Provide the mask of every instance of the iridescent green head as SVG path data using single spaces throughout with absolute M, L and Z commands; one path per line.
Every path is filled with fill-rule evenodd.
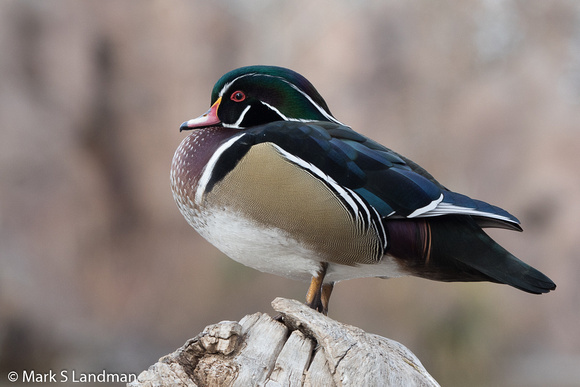
M 248 66 L 231 71 L 220 78 L 213 88 L 211 99 L 211 108 L 204 115 L 184 123 L 180 129 L 190 129 L 221 125 L 225 127 L 241 129 L 276 121 L 329 121 L 339 123 L 332 115 L 326 103 L 311 83 L 301 75 L 289 69 L 273 66 Z

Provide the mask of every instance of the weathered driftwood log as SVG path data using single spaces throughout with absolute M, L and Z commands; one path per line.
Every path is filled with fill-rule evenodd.
M 275 387 L 280 386 L 438 386 L 437 382 L 431 377 L 414 354 L 398 342 L 365 332 L 358 328 L 337 322 L 311 309 L 298 301 L 278 298 L 272 303 L 274 309 L 282 315 L 282 323 L 262 313 L 245 316 L 239 322 L 225 321 L 206 327 L 204 331 L 173 353 L 162 358 L 147 370 L 141 373 L 136 381 L 128 386 L 257 386 Z

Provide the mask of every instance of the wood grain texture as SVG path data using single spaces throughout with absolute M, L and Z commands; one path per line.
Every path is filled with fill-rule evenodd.
M 290 386 L 438 386 L 419 361 L 408 349 L 398 342 L 365 332 L 359 328 L 337 322 L 311 309 L 298 301 L 278 298 L 271 305 L 282 315 L 282 322 L 277 321 L 262 312 L 246 316 L 238 322 L 226 321 L 206 327 L 204 331 L 173 353 L 162 358 L 147 370 L 141 373 L 136 381 L 128 385 L 132 387 L 175 386 L 265 386 L 269 387 Z

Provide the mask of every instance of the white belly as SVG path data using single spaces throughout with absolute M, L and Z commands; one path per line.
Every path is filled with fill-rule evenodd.
M 172 174 L 172 187 L 176 203 L 189 224 L 202 236 L 229 257 L 245 265 L 261 271 L 307 282 L 321 269 L 320 262 L 329 262 L 324 282 L 335 282 L 347 279 L 366 277 L 391 277 L 404 275 L 396 262 L 387 255 L 380 258 L 373 257 L 373 244 L 378 239 L 371 228 L 361 232 L 353 222 L 348 212 L 328 187 L 307 172 L 290 164 L 271 145 L 261 144 L 252 148 L 233 171 L 227 175 L 207 193 L 205 192 L 209 179 L 205 169 L 199 181 L 188 175 L 184 176 L 181 168 Z M 178 164 L 181 153 L 177 152 Z
M 231 259 L 258 270 L 296 280 L 307 281 L 320 269 L 320 263 L 312 258 L 317 255 L 279 229 L 267 228 L 237 214 L 229 211 L 205 209 L 196 216 L 192 213 L 184 214 L 191 225 L 195 228 L 197 232 Z
M 196 214 L 191 208 L 180 206 L 181 211 L 187 220 L 199 234 L 233 260 L 260 271 L 277 275 L 299 281 L 309 282 L 311 278 L 320 268 L 320 260 L 316 259 L 316 253 L 299 242 L 289 237 L 285 231 L 274 228 L 267 228 L 238 214 L 222 209 L 205 209 Z M 375 264 L 361 264 L 353 266 L 330 263 L 327 272 L 324 282 L 336 282 L 349 279 L 369 277 L 399 277 L 407 274 L 399 270 L 399 265 L 386 254 L 381 261 Z

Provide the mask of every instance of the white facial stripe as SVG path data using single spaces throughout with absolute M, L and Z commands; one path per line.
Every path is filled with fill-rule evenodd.
M 247 73 L 249 74 L 244 74 L 235 78 L 234 80 L 225 84 L 220 91 L 219 96 L 219 97 L 223 97 L 223 94 L 224 96 L 226 90 L 235 82 L 239 79 L 249 76 L 252 76 L 257 74 L 255 73 Z
M 264 105 L 268 107 L 268 108 L 272 110 L 282 118 L 286 121 L 290 121 L 291 120 L 287 117 L 276 108 L 273 106 L 263 101 L 259 101 Z
M 214 169 L 217 162 L 225 150 L 226 150 L 235 142 L 246 133 L 243 132 L 238 135 L 234 136 L 219 147 L 217 149 L 211 157 L 205 167 L 199 180 L 198 187 L 195 194 L 195 203 L 201 204 L 205 190 L 213 173 L 213 169 Z
M 249 104 L 242 112 L 239 117 L 237 121 L 233 124 L 229 124 L 223 123 L 221 124 L 225 127 L 232 128 L 240 129 L 240 125 L 244 118 L 246 114 L 249 110 L 251 107 Z
M 300 93 L 327 119 L 340 125 L 347 126 L 330 115 L 307 94 L 295 85 L 290 82 L 283 77 L 266 74 L 248 73 L 249 74 L 244 74 L 237 77 L 232 81 L 225 84 L 220 91 L 219 97 L 223 97 L 226 91 L 233 83 L 242 78 L 249 76 L 261 76 L 275 78 L 279 79 L 288 84 Z M 278 110 L 267 104 L 262 101 L 260 101 L 277 112 L 284 120 L 288 121 L 311 122 L 315 120 L 305 120 L 298 118 L 293 118 L 287 117 L 279 112 Z
M 326 110 L 324 109 L 319 105 L 307 94 L 295 85 L 287 80 L 281 77 L 273 76 L 264 74 L 264 76 L 268 76 L 280 79 L 281 80 L 289 85 L 305 97 L 323 116 L 329 120 L 338 124 L 343 125 L 345 125 L 339 121 L 326 112 Z
M 300 89 L 295 85 L 282 78 L 282 80 L 289 84 L 292 87 L 299 92 L 306 98 L 307 98 L 312 105 L 316 107 L 319 112 L 327 119 L 340 125 L 346 126 L 335 118 L 326 112 L 322 107 L 312 100 L 312 98 L 307 94 Z
M 273 106 L 263 101 L 259 102 L 266 106 L 277 114 L 286 121 L 297 122 L 316 122 L 317 120 L 302 119 L 292 118 L 286 116 Z

